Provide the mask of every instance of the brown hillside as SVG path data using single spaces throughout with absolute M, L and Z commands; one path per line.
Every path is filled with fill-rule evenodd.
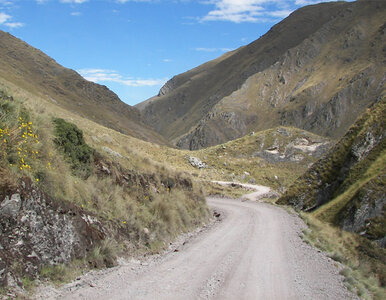
M 162 144 L 166 143 L 164 139 L 142 122 L 139 111 L 135 108 L 123 103 L 116 94 L 111 91 L 105 86 L 93 83 L 86 80 L 73 70 L 65 68 L 60 65 L 39 50 L 18 39 L 6 32 L 0 31 L 0 76 L 16 85 L 37 95 L 48 99 L 66 109 L 98 123 L 126 134 L 142 139 Z
M 385 3 L 381 1 L 361 1 L 349 3 L 343 2 L 326 3 L 304 7 L 296 11 L 255 42 L 175 77 L 162 88 L 159 95 L 137 106 L 143 113 L 147 122 L 166 138 L 182 148 L 197 149 L 225 142 L 242 136 L 253 130 L 257 131 L 282 125 L 298 127 L 319 134 L 336 138 L 341 137 L 360 113 L 383 93 L 385 76 L 385 54 L 383 49 L 385 38 Z

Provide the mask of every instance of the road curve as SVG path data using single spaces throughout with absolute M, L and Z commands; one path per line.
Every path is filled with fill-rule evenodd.
M 223 219 L 209 230 L 202 233 L 179 248 L 178 252 L 170 253 L 160 260 L 139 268 L 132 264 L 123 265 L 113 271 L 91 278 L 92 284 L 63 289 L 54 296 L 47 298 L 60 299 L 231 299 L 357 299 L 344 288 L 339 271 L 334 262 L 322 253 L 303 242 L 299 236 L 304 225 L 300 219 L 280 208 L 264 203 L 218 198 L 208 198 L 208 204 L 221 213 Z

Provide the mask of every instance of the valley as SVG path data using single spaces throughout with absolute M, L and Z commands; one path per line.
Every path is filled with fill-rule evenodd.
M 155 96 L 134 106 L 127 105 L 105 86 L 88 81 L 76 72 L 60 65 L 47 55 L 10 34 L 0 30 L 0 222 L 0 299 L 299 299 L 384 299 L 386 282 L 386 216 L 385 165 L 386 104 L 385 1 L 359 1 L 350 2 L 337 1 L 306 6 L 295 11 L 257 40 L 170 79 Z

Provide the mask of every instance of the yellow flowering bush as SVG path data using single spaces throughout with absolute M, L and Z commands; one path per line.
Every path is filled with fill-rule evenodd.
M 22 117 L 19 117 L 18 138 L 16 143 L 16 147 L 18 159 L 17 163 L 19 170 L 27 169 L 31 170 L 31 164 L 33 160 L 37 158 L 38 152 L 36 145 L 40 143 L 39 142 L 38 135 L 34 132 L 33 127 L 33 123 L 30 121 L 24 121 Z
M 41 164 L 39 156 L 39 151 L 40 143 L 38 135 L 34 127 L 33 122 L 29 120 L 29 116 L 26 110 L 18 110 L 19 107 L 14 103 L 9 103 L 8 99 L 0 98 L 0 164 L 7 165 L 20 172 L 28 171 L 27 172 L 35 171 L 33 166 Z M 51 162 L 46 163 L 46 168 L 51 168 Z M 35 181 L 38 182 L 40 178 L 36 178 Z

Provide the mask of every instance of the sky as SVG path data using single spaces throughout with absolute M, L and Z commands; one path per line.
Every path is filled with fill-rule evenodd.
M 302 6 L 322 2 L 311 0 L 203 0 L 199 1 L 189 0 L 0 0 L 0 29 L 8 32 L 44 52 L 65 67 L 73 69 L 82 75 L 85 79 L 105 85 L 117 94 L 127 104 L 134 105 L 155 95 L 166 81 L 174 76 L 220 56 L 225 53 L 254 41 L 267 32 L 272 26 L 286 17 L 293 11 Z

